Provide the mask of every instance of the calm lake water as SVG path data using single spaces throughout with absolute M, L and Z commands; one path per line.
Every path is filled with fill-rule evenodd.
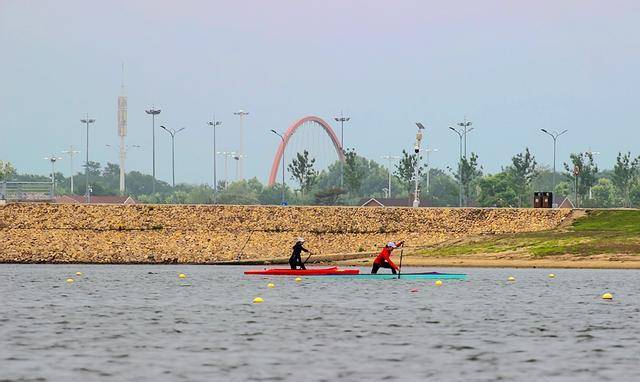
M 514 380 L 535 381 L 640 380 L 640 271 L 612 270 L 468 269 L 436 269 L 468 274 L 468 281 L 447 281 L 438 288 L 431 281 L 361 280 L 307 277 L 299 284 L 291 278 L 244 276 L 242 267 L 186 266 L 0 265 L 0 381 L 83 381 L 100 380 L 125 381 L 311 381 L 412 380 L 473 381 Z M 604 301 L 599 296 L 607 290 L 614 294 L 614 301 Z M 264 304 L 251 304 L 255 296 L 264 297 Z M 176 277 L 181 271 L 189 276 L 184 281 Z M 67 285 L 65 278 L 72 277 L 77 281 Z M 276 288 L 266 288 L 269 281 L 275 282 Z M 550 272 L 557 274 L 555 280 L 547 277 Z M 505 281 L 513 274 L 517 282 Z

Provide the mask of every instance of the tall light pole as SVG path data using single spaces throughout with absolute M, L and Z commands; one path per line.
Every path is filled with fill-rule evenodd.
M 569 131 L 566 129 L 561 132 L 553 131 L 549 131 L 545 129 L 540 129 L 542 132 L 552 137 L 553 141 L 553 175 L 552 177 L 553 181 L 552 192 L 556 193 L 555 192 L 556 182 L 556 152 L 557 138 Z
M 426 173 L 427 171 L 426 178 L 426 192 L 429 193 L 430 181 L 430 153 L 434 152 L 438 152 L 438 148 L 432 149 L 434 148 L 427 148 L 424 150 L 426 154 Z
M 217 180 L 216 145 L 216 128 L 222 125 L 223 122 L 215 120 L 215 114 L 212 120 L 207 123 L 213 130 L 213 184 L 214 200 L 214 204 L 218 203 L 217 202 Z
M 458 134 L 460 143 L 459 146 L 459 150 L 458 171 L 459 193 L 459 207 L 462 207 L 462 152 L 463 131 L 450 126 L 449 128 L 457 134 Z
M 70 150 L 63 150 L 62 153 L 65 154 L 69 155 L 70 159 L 70 193 L 74 195 L 74 164 L 73 157 L 77 154 L 81 152 L 73 149 L 73 145 L 71 145 L 69 149 Z
M 391 198 L 392 197 L 391 178 L 391 171 L 392 161 L 400 159 L 400 156 L 384 155 L 380 157 L 382 158 L 380 159 L 384 159 L 388 160 L 388 190 L 387 188 L 388 193 L 388 197 Z
M 423 131 L 425 128 L 421 122 L 415 122 L 416 126 L 418 127 L 418 131 L 416 135 L 416 141 L 414 146 L 414 150 L 416 157 L 415 180 L 415 186 L 413 206 L 415 208 L 419 207 L 420 202 L 419 199 L 419 180 L 420 156 L 421 144 L 423 136 Z
M 175 138 L 176 134 L 186 129 L 183 127 L 177 130 L 173 129 L 169 129 L 164 126 L 161 125 L 161 128 L 165 130 L 171 136 L 172 152 L 172 187 L 175 188 Z
M 79 120 L 86 125 L 86 159 L 85 168 L 86 186 L 85 193 L 86 203 L 90 203 L 91 193 L 89 178 L 89 125 L 95 122 L 95 119 L 90 119 L 87 113 L 86 118 Z
M 243 131 L 244 119 L 250 113 L 246 111 L 241 109 L 233 114 L 239 116 L 240 123 L 239 128 L 240 139 L 239 150 L 235 159 L 238 161 L 237 166 L 238 172 L 237 176 L 238 180 L 243 179 L 243 163 L 239 162 L 246 157 L 244 154 L 244 135 Z
M 55 164 L 57 160 L 61 160 L 62 158 L 61 157 L 57 157 L 53 155 L 49 157 L 45 157 L 44 159 L 50 161 L 51 165 L 51 171 L 52 191 L 55 196 L 56 183 L 55 180 Z
M 472 126 L 471 128 L 472 122 L 467 120 L 466 116 L 465 115 L 463 122 L 460 122 L 456 125 L 460 126 L 462 133 L 463 131 L 464 141 L 464 158 L 467 158 L 467 134 L 473 130 Z
M 349 121 L 351 117 L 345 117 L 343 114 L 343 113 L 342 109 L 339 118 L 338 116 L 334 117 L 335 122 L 340 122 L 341 127 L 341 131 L 340 148 L 343 155 L 343 157 L 345 153 L 344 146 L 344 123 Z M 341 161 L 340 182 L 340 187 L 344 189 L 344 161 Z
M 146 113 L 152 116 L 152 175 L 153 179 L 152 184 L 152 193 L 155 194 L 156 178 L 155 154 L 155 116 L 161 113 L 161 109 L 156 109 L 153 105 L 151 109 L 145 110 Z
M 282 180 L 281 205 L 285 206 L 286 205 L 285 194 L 285 185 L 286 187 L 285 180 L 285 152 L 284 150 L 286 146 L 284 136 L 279 133 L 272 129 L 270 131 L 280 137 L 283 145 L 282 160 L 282 165 L 281 163 L 282 171 Z

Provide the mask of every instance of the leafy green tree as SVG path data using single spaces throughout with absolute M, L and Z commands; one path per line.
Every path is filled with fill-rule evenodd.
M 463 193 L 463 203 L 465 206 L 469 204 L 469 200 L 473 198 L 472 190 L 476 182 L 482 175 L 482 168 L 479 164 L 477 154 L 472 152 L 469 158 L 463 157 L 460 161 L 458 168 L 454 169 L 448 168 L 458 182 L 461 180 Z
M 328 188 L 330 189 L 321 190 L 315 193 L 315 203 L 319 205 L 328 205 L 326 206 L 336 205 L 341 196 L 347 192 L 343 189 L 338 187 Z
M 592 199 L 588 200 L 587 204 L 591 207 L 606 208 L 614 207 L 616 205 L 615 190 L 613 183 L 611 180 L 604 178 L 600 178 L 592 188 Z
M 297 153 L 296 156 L 289 165 L 288 169 L 291 174 L 292 179 L 298 183 L 299 187 L 299 191 L 303 194 L 307 191 L 309 191 L 315 182 L 318 174 L 316 170 L 314 170 L 315 158 L 309 158 L 309 152 L 305 150 L 301 153 Z
M 348 191 L 353 195 L 357 195 L 359 194 L 363 179 L 366 173 L 366 159 L 358 157 L 354 149 L 348 149 L 345 154 L 344 178 Z
M 420 199 L 425 200 L 427 205 L 443 207 L 448 206 L 457 206 L 458 202 L 459 188 L 457 182 L 443 170 L 435 168 L 430 168 L 429 171 L 430 172 L 429 193 Z M 426 190 L 426 186 L 421 188 Z M 423 183 L 426 181 L 423 177 Z
M 0 181 L 6 181 L 10 179 L 15 175 L 16 175 L 16 170 L 14 166 L 9 162 L 0 160 Z
M 218 197 L 218 202 L 222 204 L 253 205 L 256 205 L 260 204 L 259 196 L 262 191 L 263 187 L 259 181 L 255 178 L 248 180 L 243 180 L 230 183 L 227 188 L 220 193 Z
M 478 201 L 481 206 L 490 207 L 513 207 L 517 205 L 521 205 L 521 201 L 520 196 L 514 186 L 513 178 L 513 174 L 506 172 L 501 172 L 494 175 L 489 175 L 484 177 L 479 180 L 479 186 L 480 190 L 478 198 Z
M 394 174 L 400 181 L 407 193 L 411 196 L 414 192 L 414 180 L 415 174 L 418 158 L 417 154 L 410 154 L 405 150 L 402 151 L 402 156 L 395 169 Z M 420 166 L 418 170 L 418 176 L 421 177 L 424 170 L 424 166 Z
M 623 207 L 630 207 L 631 203 L 631 191 L 638 182 L 638 178 L 640 174 L 640 157 L 631 160 L 631 153 L 622 154 L 619 151 L 613 171 L 612 180 L 613 185 L 623 201 Z
M 531 183 L 538 174 L 537 163 L 534 156 L 530 152 L 528 148 L 525 148 L 525 151 L 512 157 L 512 164 L 506 168 L 507 172 L 512 177 L 512 189 L 516 192 L 518 201 L 515 205 L 522 208 L 524 200 L 529 200 L 531 193 Z
M 576 154 L 574 153 L 570 155 L 571 165 L 565 162 L 564 165 L 566 178 L 574 185 L 574 190 L 575 192 L 576 177 L 577 179 L 577 188 L 578 200 L 575 201 L 577 207 L 581 206 L 581 200 L 585 199 L 585 197 L 596 182 L 596 176 L 598 172 L 598 168 L 594 161 L 592 153 L 588 152 L 584 153 L 580 153 Z M 573 174 L 576 167 L 579 171 L 577 177 Z

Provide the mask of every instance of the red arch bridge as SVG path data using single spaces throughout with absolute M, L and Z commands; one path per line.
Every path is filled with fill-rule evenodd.
M 304 126 L 319 125 L 329 137 L 338 157 L 340 161 L 344 162 L 345 157 L 342 149 L 341 148 L 341 142 L 330 125 L 320 117 L 314 116 L 306 116 L 294 122 L 286 131 L 276 152 L 271 169 L 269 177 L 268 185 L 272 186 L 276 183 L 279 167 L 282 163 L 282 159 L 285 151 L 285 149 L 291 138 L 300 128 L 304 128 Z

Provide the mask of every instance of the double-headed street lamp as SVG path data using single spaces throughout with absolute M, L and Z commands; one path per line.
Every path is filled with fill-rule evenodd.
M 418 131 L 416 134 L 416 141 L 414 146 L 414 150 L 416 157 L 415 180 L 415 186 L 413 206 L 415 208 L 419 207 L 419 180 L 420 156 L 421 144 L 423 136 L 423 131 L 425 128 L 423 124 L 419 122 L 415 122 L 416 126 L 418 127 Z
M 62 153 L 65 154 L 69 155 L 70 159 L 70 193 L 74 195 L 74 163 L 73 159 L 76 153 L 77 154 L 81 152 L 79 150 L 75 150 L 73 149 L 73 145 L 71 145 L 69 149 L 70 150 L 63 150 Z
M 145 110 L 146 113 L 152 116 L 152 175 L 153 179 L 152 184 L 152 193 L 155 194 L 156 177 L 155 154 L 155 116 L 161 113 L 161 109 L 156 109 L 153 105 L 151 109 Z
M 161 124 L 161 128 L 167 132 L 171 136 L 172 152 L 172 187 L 175 188 L 175 138 L 176 134 L 186 129 L 187 128 L 183 127 L 177 130 L 173 129 L 169 129 L 162 125 Z
M 542 132 L 552 137 L 553 141 L 553 174 L 552 178 L 553 180 L 553 184 L 552 191 L 555 192 L 556 182 L 556 149 L 557 141 L 558 137 L 569 131 L 566 129 L 561 132 L 553 131 L 549 131 L 545 129 L 540 129 Z
M 343 155 L 344 156 L 345 155 L 344 144 L 344 123 L 349 121 L 351 117 L 348 117 L 344 116 L 342 111 L 341 109 L 341 113 L 339 117 L 338 116 L 334 117 L 335 122 L 340 122 L 341 126 L 341 133 L 340 148 Z M 341 160 L 340 184 L 340 188 L 344 188 L 344 161 Z
M 387 187 L 388 197 L 391 198 L 392 197 L 391 178 L 391 171 L 392 161 L 400 159 L 400 156 L 384 155 L 380 157 L 382 158 L 380 159 L 384 159 L 388 160 L 388 189 Z
M 216 153 L 216 131 L 217 127 L 221 126 L 223 122 L 215 120 L 215 115 L 212 120 L 207 123 L 213 130 L 213 184 L 214 200 L 214 204 L 218 203 L 217 202 L 217 176 Z
M 85 168 L 86 186 L 85 193 L 86 203 L 90 203 L 91 194 L 91 190 L 89 182 L 89 125 L 95 122 L 95 119 L 90 119 L 87 113 L 85 118 L 80 120 L 82 124 L 86 124 L 86 159 Z
M 53 195 L 55 195 L 56 182 L 55 181 L 55 164 L 57 160 L 61 160 L 62 158 L 61 157 L 57 157 L 53 155 L 49 157 L 45 157 L 44 159 L 50 161 L 51 165 L 51 171 L 52 191 Z
M 285 180 L 285 151 L 284 151 L 286 146 L 284 136 L 272 129 L 270 131 L 280 137 L 283 145 L 282 160 L 282 165 L 281 163 L 282 171 L 282 184 L 281 201 L 281 205 L 285 206 L 286 205 L 285 194 L 285 185 L 286 187 Z
M 467 134 L 473 130 L 473 127 L 469 127 L 472 125 L 472 122 L 467 120 L 466 115 L 463 121 L 456 124 L 461 128 L 462 133 L 464 137 L 464 158 L 468 157 L 467 156 Z

